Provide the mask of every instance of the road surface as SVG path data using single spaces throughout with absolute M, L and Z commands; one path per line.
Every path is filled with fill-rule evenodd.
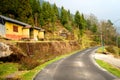
M 49 65 L 44 69 L 40 72 L 38 73 L 34 79 L 35 80 L 117 80 L 115 76 L 112 75 L 106 71 L 105 71 L 101 69 L 96 65 L 95 66 L 95 62 L 91 56 L 93 52 L 94 52 L 96 48 L 91 48 L 87 49 L 72 55 L 66 58 L 60 60 Z

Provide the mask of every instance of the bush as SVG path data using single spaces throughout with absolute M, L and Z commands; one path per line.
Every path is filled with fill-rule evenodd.
M 20 70 L 30 70 L 34 68 L 40 64 L 39 62 L 31 57 L 26 57 L 22 58 L 20 63 L 23 65 L 21 67 Z
M 109 46 L 105 48 L 107 49 L 106 50 L 111 53 L 116 57 L 120 56 L 119 55 L 119 48 L 115 46 Z
M 114 47 L 112 46 L 108 46 L 107 45 L 106 50 L 111 53 L 115 53 Z

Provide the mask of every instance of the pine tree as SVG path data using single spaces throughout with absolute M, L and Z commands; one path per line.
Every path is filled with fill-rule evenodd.
M 81 22 L 83 29 L 86 29 L 87 23 L 85 19 L 83 13 L 81 17 Z
M 30 2 L 32 10 L 32 14 L 34 22 L 35 27 L 36 26 L 39 26 L 40 16 L 41 6 L 39 0 L 30 0 Z
M 45 21 L 49 21 L 50 23 L 51 17 L 51 13 L 52 11 L 51 6 L 49 2 L 44 2 L 42 5 L 42 10 L 43 18 Z
M 84 24 L 83 26 L 84 22 L 84 17 L 80 15 L 79 11 L 77 11 L 75 15 L 75 21 L 76 25 L 78 28 L 79 29 L 78 40 L 79 41 L 81 42 L 82 40 L 82 38 L 84 30 Z
M 63 6 L 61 9 L 61 23 L 64 25 L 68 23 L 68 19 L 67 12 L 64 8 Z
M 94 33 L 98 32 L 97 31 L 97 25 L 95 23 L 92 27 L 91 31 Z
M 67 11 L 69 21 L 72 21 L 72 16 L 70 12 L 70 10 Z
M 19 2 L 18 6 L 19 4 L 17 12 L 19 14 L 18 17 L 19 20 L 30 24 L 33 24 L 32 12 L 32 8 L 31 8 L 29 0 L 18 0 Z
M 42 13 L 42 9 L 40 13 L 39 22 L 41 27 L 45 25 L 45 21 Z
M 75 22 L 78 28 L 81 29 L 82 29 L 81 18 L 79 11 L 77 11 L 75 15 Z
M 58 18 L 59 20 L 59 12 L 57 7 L 55 3 L 53 6 L 53 13 L 57 21 Z
M 69 9 L 67 12 L 68 21 L 66 25 L 65 24 L 65 28 L 71 32 L 72 32 L 72 28 L 73 20 Z
M 18 0 L 0 0 L 0 10 L 1 14 L 8 16 L 12 18 L 14 18 L 18 16 L 17 12 L 18 4 Z

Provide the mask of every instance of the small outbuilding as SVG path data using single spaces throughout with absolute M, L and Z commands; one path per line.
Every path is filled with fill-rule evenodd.
M 31 27 L 30 30 L 30 38 L 34 40 L 44 40 L 44 36 L 45 30 L 41 28 L 37 27 Z

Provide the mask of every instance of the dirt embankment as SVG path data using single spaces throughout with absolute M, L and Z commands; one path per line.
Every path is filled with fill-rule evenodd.
M 80 47 L 78 43 L 76 42 L 70 41 L 72 42 L 23 42 L 17 43 L 17 45 L 27 56 L 22 58 L 21 63 L 28 67 L 27 68 L 27 69 L 31 69 L 37 66 L 38 65 L 42 64 L 43 63 L 56 57 L 57 56 L 58 56 L 69 53 L 76 50 L 80 49 Z
M 57 41 L 55 42 L 17 42 L 16 44 L 12 45 L 13 44 L 8 44 L 8 47 L 9 45 L 11 51 L 12 51 L 11 55 L 4 57 L 0 58 L 0 61 L 7 62 L 16 62 L 20 64 L 21 65 L 20 70 L 23 69 L 21 70 L 28 69 L 32 69 L 37 66 L 56 57 L 61 55 L 69 53 L 76 50 L 80 49 L 79 43 L 77 41 L 61 42 L 63 41 L 59 42 L 61 41 Z
M 43 57 L 42 56 L 50 55 L 54 55 L 55 56 L 63 54 L 68 53 L 72 51 L 76 50 L 80 48 L 79 44 L 76 42 L 38 42 L 34 43 L 36 42 L 33 43 L 25 42 L 20 43 L 22 42 L 18 43 L 17 42 L 17 47 L 18 45 L 20 49 L 21 48 L 24 52 L 25 53 L 29 56 L 31 55 L 40 54 L 42 54 L 39 56 Z

